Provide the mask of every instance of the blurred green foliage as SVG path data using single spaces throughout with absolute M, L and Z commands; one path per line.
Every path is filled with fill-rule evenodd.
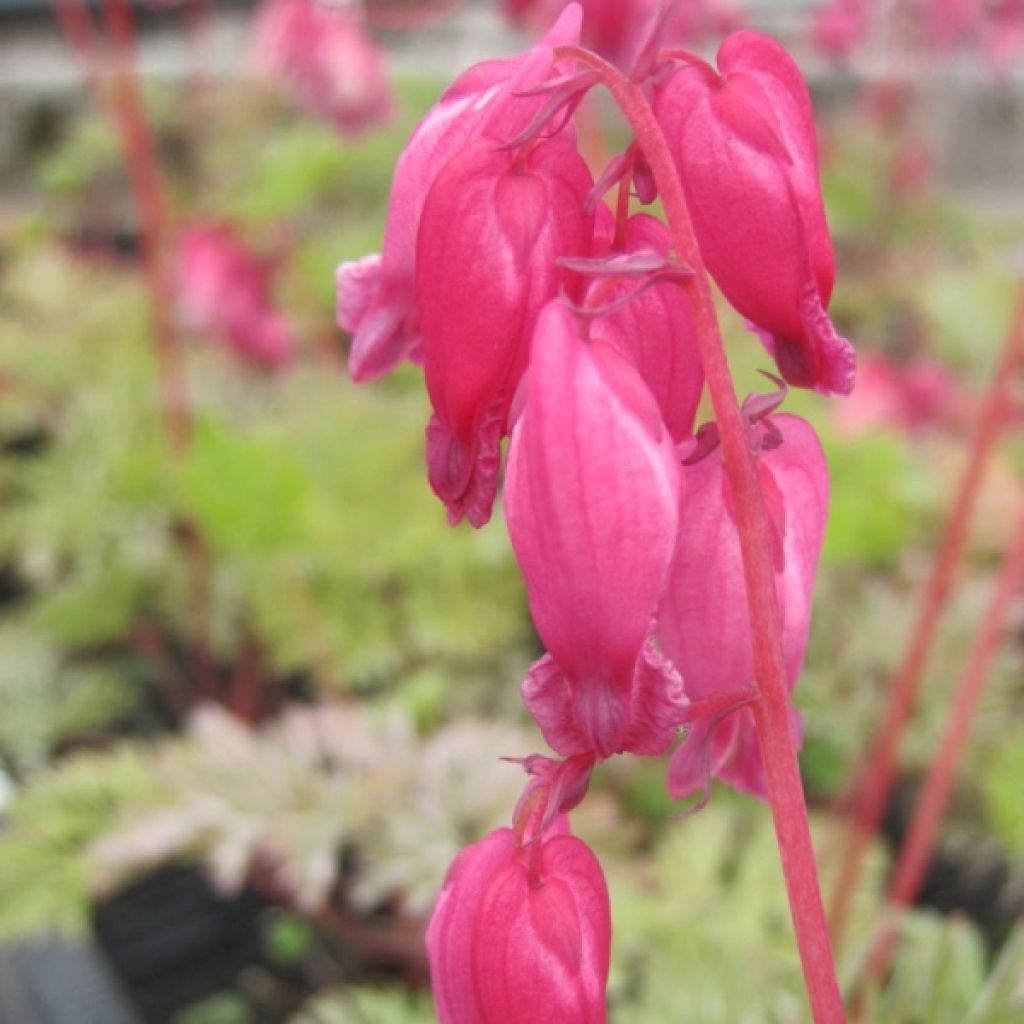
M 79 225 L 134 231 L 115 139 L 101 118 L 83 115 L 35 170 L 51 209 L 7 231 L 0 277 L 0 576 L 11 585 L 0 627 L 0 762 L 17 787 L 0 832 L 0 935 L 85 927 L 94 896 L 169 858 L 202 864 L 226 887 L 238 888 L 269 849 L 287 878 L 295 908 L 266 929 L 267 958 L 293 968 L 325 943 L 312 911 L 342 874 L 356 909 L 422 916 L 454 851 L 509 815 L 521 779 L 496 756 L 527 754 L 539 741 L 492 724 L 520 715 L 515 689 L 536 647 L 504 529 L 450 531 L 424 477 L 423 433 L 428 411 L 417 370 L 408 368 L 369 388 L 347 381 L 333 317 L 333 263 L 378 248 L 393 162 L 415 120 L 439 92 L 440 82 L 402 82 L 400 115 L 389 128 L 356 143 L 238 89 L 207 96 L 210 128 L 185 131 L 167 90 L 153 90 L 176 219 L 237 217 L 251 241 L 285 258 L 278 295 L 303 342 L 298 365 L 277 377 L 240 367 L 207 339 L 187 337 L 186 372 L 196 420 L 186 451 L 172 459 L 163 433 L 144 289 L 135 268 L 111 259 L 84 259 L 66 243 Z M 690 821 L 672 821 L 660 761 L 608 766 L 577 818 L 580 832 L 600 849 L 611 880 L 616 935 L 610 998 L 617 1023 L 790 1021 L 803 1013 L 802 989 L 767 810 L 716 788 L 711 806 Z M 791 393 L 786 405 L 816 423 L 832 469 L 832 504 L 806 669 L 797 693 L 808 735 L 801 760 L 811 794 L 828 799 L 857 766 L 898 663 L 955 480 L 963 438 L 936 433 L 913 436 L 883 426 L 851 439 L 817 398 Z M 824 178 L 842 268 L 833 312 L 860 349 L 907 355 L 917 330 L 975 394 L 991 370 L 1008 315 L 1012 285 L 998 254 L 984 253 L 978 224 L 927 191 L 894 201 L 884 184 L 890 152 L 846 125 Z M 911 913 L 891 983 L 868 994 L 871 1020 L 884 1024 L 1007 1024 L 1020 1018 L 1022 942 L 1018 933 L 991 974 L 973 925 Z M 1004 726 L 1024 705 L 1019 643 L 1003 650 L 964 770 L 968 825 L 989 828 L 1010 849 L 1023 852 L 1021 734 Z M 975 538 L 906 752 L 914 773 L 926 767 L 954 680 L 991 588 L 999 529 Z M 417 1024 L 434 1019 L 427 997 L 402 988 L 341 982 L 313 998 L 292 1024 Z M 255 642 L 270 720 L 251 732 L 219 710 L 189 715 L 204 699 L 197 646 L 208 641 L 220 700 L 228 705 Z M 847 986 L 855 981 L 877 911 L 885 858 L 877 851 L 842 971 Z M 247 1019 L 245 999 L 224 992 L 185 1010 L 176 1024 L 218 1024 Z M 359 701 L 360 725 L 328 756 L 314 737 L 336 700 Z M 740 381 L 762 390 L 763 353 L 745 332 L 729 330 Z

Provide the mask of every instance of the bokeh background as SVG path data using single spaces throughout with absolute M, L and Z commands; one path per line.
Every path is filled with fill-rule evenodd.
M 327 63 L 348 80 L 308 90 L 300 57 L 267 56 L 267 8 L 199 0 L 161 7 L 62 4 L 69 40 L 44 0 L 0 2 L 0 1022 L 408 1024 L 433 1020 L 420 933 L 447 866 L 459 848 L 508 820 L 522 783 L 521 769 L 497 759 L 543 749 L 518 702 L 517 687 L 539 649 L 500 515 L 486 530 L 450 529 L 424 478 L 423 435 L 428 405 L 415 367 L 367 387 L 346 375 L 347 336 L 334 325 L 334 266 L 379 248 L 393 164 L 410 130 L 459 69 L 528 46 L 529 26 L 511 27 L 495 2 L 368 1 L 359 16 L 362 52 L 340 46 Z M 864 759 L 903 655 L 1011 319 L 1024 263 L 1024 18 L 1009 4 L 977 5 L 977 21 L 950 35 L 954 6 L 905 0 L 837 6 L 863 12 L 863 30 L 829 35 L 811 4 L 763 0 L 709 17 L 695 48 L 713 54 L 716 33 L 736 16 L 785 40 L 808 76 L 819 119 L 825 198 L 840 263 L 832 316 L 860 353 L 859 389 L 845 402 L 791 393 L 786 406 L 814 422 L 828 453 L 834 491 L 806 667 L 795 695 L 807 727 L 801 761 L 826 882 L 844 839 L 843 793 Z M 684 818 L 664 794 L 663 761 L 623 757 L 601 769 L 573 827 L 601 854 L 612 890 L 615 935 L 609 1001 L 614 1022 L 790 1022 L 804 1014 L 801 980 L 767 807 L 718 785 L 701 813 Z M 1005 1024 L 1024 1018 L 1024 791 L 1024 604 L 1015 601 L 957 779 L 953 802 L 917 907 L 905 915 L 895 968 L 867 994 L 867 1019 L 885 1022 Z M 1013 386 L 1003 432 L 988 469 L 884 822 L 838 959 L 844 983 L 858 975 L 884 900 L 885 882 L 1024 497 L 1023 403 Z M 626 138 L 614 111 L 598 98 L 587 109 L 583 146 L 597 168 Z M 763 389 L 761 350 L 722 307 L 740 390 Z M 135 61 L 115 39 L 134 20 L 139 36 Z M 75 11 L 94 26 L 75 43 Z

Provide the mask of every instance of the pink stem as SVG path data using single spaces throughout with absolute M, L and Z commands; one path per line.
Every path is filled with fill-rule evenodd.
M 1004 558 L 998 581 L 981 630 L 975 641 L 947 717 L 944 733 L 918 798 L 910 828 L 901 850 L 890 885 L 888 899 L 891 906 L 908 906 L 917 898 L 950 797 L 957 767 L 964 749 L 1000 643 L 1008 611 L 1024 576 L 1024 518 L 1023 514 L 1018 520 L 1010 547 Z M 869 960 L 868 979 L 877 979 L 885 974 L 896 944 L 897 932 L 888 924 L 879 934 Z
M 175 329 L 170 287 L 164 251 L 167 225 L 163 193 L 154 146 L 143 109 L 135 65 L 135 38 L 133 17 L 127 0 L 104 0 L 104 12 L 116 60 L 110 84 L 112 106 L 141 220 L 143 257 L 151 302 L 164 420 L 172 448 L 179 452 L 187 442 L 191 424 L 182 363 Z
M 84 72 L 90 89 L 99 104 L 103 102 L 102 81 L 101 69 L 102 65 L 100 49 L 94 25 L 87 9 L 80 0 L 53 0 L 56 17 L 66 41 L 77 56 Z
M 1009 389 L 1024 349 L 1024 289 L 1023 285 L 1017 311 L 975 428 L 968 461 L 934 563 L 918 619 L 903 662 L 893 684 L 886 714 L 864 763 L 866 770 L 854 787 L 852 804 L 853 830 L 846 847 L 832 895 L 829 917 L 836 942 L 844 931 L 868 847 L 890 797 L 896 774 L 898 750 L 918 696 L 927 659 L 953 583 L 955 570 L 963 550 L 984 472 L 1002 427 Z
M 558 49 L 558 59 L 573 58 L 597 70 L 631 126 L 653 173 L 673 238 L 677 257 L 695 271 L 688 291 L 697 328 L 698 346 L 722 442 L 725 467 L 734 498 L 752 632 L 755 675 L 761 699 L 752 704 L 769 790 L 779 850 L 813 1018 L 819 1024 L 845 1021 L 825 918 L 798 763 L 789 730 L 789 690 L 785 672 L 770 542 L 760 481 L 723 346 L 708 280 L 684 195 L 666 139 L 641 88 L 595 54 L 571 46 Z

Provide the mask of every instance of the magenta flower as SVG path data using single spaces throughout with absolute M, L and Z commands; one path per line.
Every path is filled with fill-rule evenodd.
M 381 53 L 363 29 L 355 6 L 343 4 L 331 4 L 309 0 L 266 0 L 258 17 L 253 61 L 261 72 L 284 83 L 306 109 L 329 120 L 344 134 L 356 134 L 377 125 L 388 117 L 392 108 L 392 97 Z
M 945 422 L 954 422 L 960 404 L 959 389 L 953 375 L 939 363 L 927 358 L 917 358 L 905 364 L 898 364 L 881 354 L 871 354 L 862 362 L 855 391 L 835 412 L 835 422 L 847 434 L 853 436 L 878 427 L 888 427 L 911 433 Z
M 697 703 L 754 686 L 752 643 L 740 547 L 732 509 L 732 499 L 719 450 L 683 470 L 684 513 L 674 560 L 659 616 L 658 635 L 664 650 L 683 675 L 688 698 Z M 824 456 L 812 426 L 796 416 L 780 414 L 753 428 L 755 438 L 763 441 L 776 430 L 784 437 L 780 446 L 761 450 L 759 466 L 765 503 L 773 536 L 776 591 L 781 613 L 783 650 L 790 687 L 794 685 L 803 660 L 809 627 L 814 577 L 827 515 L 828 479 Z M 700 721 L 674 754 L 668 771 L 671 795 L 681 797 L 705 786 L 709 772 L 742 790 L 764 798 L 766 787 L 750 710 L 741 708 L 719 721 L 713 718 Z M 799 736 L 799 721 L 793 712 L 793 730 Z
M 592 751 L 602 758 L 622 749 L 651 754 L 665 751 L 674 737 L 686 702 L 678 675 L 650 642 L 651 629 L 671 561 L 678 522 L 679 469 L 674 447 L 653 398 L 630 363 L 605 342 L 583 340 L 576 317 L 558 300 L 543 310 L 534 336 L 523 411 L 513 435 L 506 475 L 505 506 L 511 540 L 526 582 L 533 620 L 549 654 L 534 665 L 523 688 L 524 700 L 550 745 L 566 757 Z
M 178 240 L 174 281 L 179 305 L 188 324 L 196 330 L 219 337 L 242 359 L 273 369 L 293 358 L 296 346 L 291 329 L 273 304 L 271 296 L 274 262 L 259 257 L 246 247 L 232 225 L 220 223 L 192 226 Z
M 417 238 L 423 204 L 436 177 L 449 160 L 463 153 L 466 147 L 486 135 L 497 144 L 504 143 L 529 121 L 543 100 L 514 95 L 542 82 L 553 70 L 553 47 L 579 42 L 580 10 L 573 4 L 551 29 L 543 41 L 526 54 L 512 59 L 486 62 L 469 69 L 449 89 L 414 131 L 397 163 L 391 191 L 382 253 L 340 265 L 337 274 L 338 297 L 337 318 L 340 326 L 353 334 L 348 366 L 353 379 L 366 382 L 388 373 L 405 358 L 422 361 L 419 315 L 415 292 Z
M 754 325 L 788 383 L 825 392 L 848 393 L 853 387 L 855 359 L 851 345 L 837 334 L 826 312 L 834 281 L 834 257 L 820 191 L 815 133 L 809 95 L 797 66 L 778 43 L 760 34 L 744 30 L 729 37 L 717 53 L 720 72 L 695 59 L 675 73 L 658 92 L 654 108 L 672 147 L 694 223 L 697 239 L 707 267 L 731 304 Z
M 595 319 L 590 330 L 591 339 L 606 341 L 632 362 L 658 404 L 663 419 L 673 440 L 679 443 L 692 434 L 694 419 L 703 387 L 704 377 L 697 346 L 696 332 L 686 294 L 677 281 L 649 285 L 622 307 Z M 663 223 L 645 213 L 633 215 L 626 223 L 623 251 L 627 253 L 649 252 L 668 258 L 671 248 L 670 234 Z M 589 289 L 588 298 L 599 306 L 612 303 L 637 288 L 637 281 L 631 280 L 610 288 L 607 281 L 600 279 Z
M 569 143 L 555 140 L 541 143 L 519 155 L 482 144 L 451 160 L 436 180 L 422 211 L 417 260 L 417 297 L 424 348 L 425 381 L 435 411 L 426 435 L 429 481 L 446 505 L 453 525 L 464 516 L 476 527 L 488 521 L 497 487 L 501 440 L 507 431 L 508 411 L 528 357 L 530 337 L 542 306 L 561 290 L 573 288 L 572 276 L 555 263 L 562 256 L 584 256 L 588 253 L 594 224 L 583 208 L 593 181 L 584 161 Z
M 427 942 L 433 991 L 440 1024 L 602 1024 L 606 1021 L 605 992 L 610 956 L 611 923 L 607 887 L 598 861 L 582 841 L 568 834 L 550 834 L 521 847 L 511 829 L 500 829 L 462 851 L 451 866 L 428 927 Z
M 811 39 L 816 48 L 827 57 L 841 59 L 848 57 L 857 45 L 862 42 L 868 30 L 868 0 L 830 0 L 813 12 L 811 24 Z

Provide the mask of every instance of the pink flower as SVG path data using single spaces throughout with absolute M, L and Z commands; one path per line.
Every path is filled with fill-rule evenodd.
M 882 354 L 873 354 L 865 359 L 859 373 L 857 386 L 850 398 L 834 411 L 836 423 L 846 434 L 853 436 L 877 427 L 889 427 L 908 432 L 917 431 L 940 422 L 954 419 L 958 403 L 956 382 L 947 369 L 930 359 L 918 358 L 904 365 L 894 363 Z
M 848 342 L 837 334 L 826 312 L 834 280 L 834 257 L 820 191 L 815 131 L 807 88 L 796 65 L 780 45 L 766 36 L 745 30 L 730 36 L 717 53 L 721 74 L 697 59 L 678 70 L 658 92 L 654 108 L 672 147 L 706 265 L 731 304 L 754 324 L 787 382 L 825 392 L 849 393 L 853 385 L 856 359 Z
M 556 266 L 558 257 L 588 254 L 594 221 L 583 211 L 593 179 L 574 147 L 561 140 L 542 142 L 521 154 L 494 150 L 489 142 L 472 147 L 448 163 L 435 182 L 422 210 L 417 257 L 417 295 L 424 348 L 425 381 L 435 411 L 428 430 L 427 457 L 431 485 L 447 506 L 452 524 L 466 516 L 475 527 L 488 521 L 497 487 L 501 440 L 507 431 L 508 411 L 528 357 L 530 339 L 540 308 L 561 290 L 573 288 L 572 275 Z
M 991 69 L 996 75 L 1008 75 L 1014 70 L 1024 49 L 1024 0 L 1003 0 L 990 8 L 982 30 L 982 48 Z
M 825 55 L 832 58 L 846 58 L 857 45 L 863 41 L 868 29 L 868 13 L 867 6 L 870 0 L 830 0 L 812 13 L 811 33 L 812 43 Z
M 591 338 L 607 342 L 632 362 L 658 404 L 663 419 L 673 440 L 679 443 L 691 435 L 704 380 L 694 326 L 686 294 L 677 281 L 648 286 L 620 309 L 595 319 L 590 330 Z M 667 258 L 671 249 L 670 235 L 663 223 L 641 212 L 631 217 L 626 224 L 623 251 L 627 253 L 651 252 Z M 636 280 L 609 287 L 608 282 L 600 279 L 589 289 L 588 298 L 598 306 L 614 302 L 638 287 Z
M 583 842 L 568 834 L 549 835 L 521 847 L 511 829 L 500 829 L 461 852 L 449 870 L 426 934 L 434 996 L 440 1024 L 602 1024 L 606 1021 L 605 990 L 609 965 L 611 929 L 608 891 L 599 863 Z
M 678 675 L 650 642 L 651 629 L 671 561 L 678 522 L 679 472 L 675 450 L 655 402 L 634 367 L 607 343 L 582 339 L 576 317 L 558 300 L 543 310 L 534 336 L 523 411 L 513 435 L 506 476 L 505 506 L 511 540 L 526 582 L 533 620 L 549 654 L 534 665 L 523 688 L 524 700 L 551 746 L 566 757 L 592 751 L 602 758 L 621 750 L 659 754 L 672 743 L 686 701 Z
M 658 635 L 665 653 L 681 671 L 689 698 L 696 702 L 752 687 L 754 680 L 751 631 L 740 548 L 729 486 L 719 450 L 695 464 L 684 467 L 682 519 L 674 561 L 658 620 Z M 796 416 L 780 414 L 769 421 L 783 435 L 781 446 L 760 451 L 759 470 L 774 546 L 776 589 L 782 621 L 782 641 L 790 687 L 794 685 L 803 660 L 809 627 L 814 577 L 827 515 L 828 479 L 824 457 L 812 426 Z M 673 755 L 669 770 L 669 790 L 675 798 L 705 786 L 709 772 L 742 790 L 764 797 L 767 793 L 750 709 L 741 709 L 720 720 L 702 720 Z M 768 437 L 768 428 L 763 423 L 754 428 L 755 438 Z M 799 737 L 799 720 L 793 712 L 793 730 Z
M 176 257 L 175 286 L 180 306 L 186 319 L 195 330 L 220 336 L 241 358 L 273 369 L 290 360 L 295 353 L 295 342 L 291 329 L 273 305 L 270 292 L 274 270 L 273 262 L 258 257 L 245 246 L 232 226 L 225 224 L 194 225 L 183 233 L 178 242 Z
M 257 24 L 254 57 L 257 68 L 269 76 L 280 79 L 306 108 L 330 121 L 345 135 L 362 132 L 386 119 L 391 112 L 392 99 L 381 53 L 364 32 L 356 8 L 349 4 L 326 3 L 315 0 L 266 0 L 260 12 Z
M 541 82 L 553 72 L 553 47 L 579 43 L 580 11 L 576 4 L 567 9 L 540 44 L 521 57 L 477 64 L 459 78 L 413 132 L 395 167 L 382 253 L 340 265 L 337 274 L 338 297 L 337 318 L 340 326 L 354 335 L 348 365 L 353 379 L 368 382 L 390 371 L 405 358 L 422 361 L 419 315 L 415 292 L 417 238 L 423 204 L 434 181 L 446 163 L 484 135 L 500 145 L 527 124 L 543 100 L 514 95 Z

